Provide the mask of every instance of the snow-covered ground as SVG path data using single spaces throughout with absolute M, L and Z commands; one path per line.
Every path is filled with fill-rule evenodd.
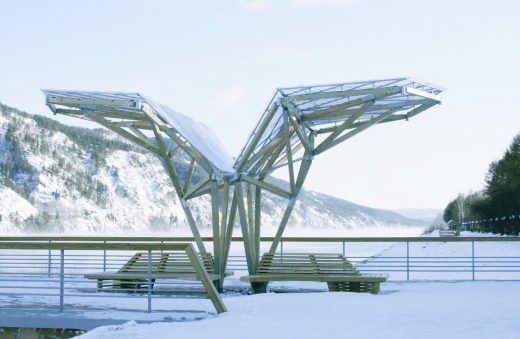
M 209 335 L 226 338 L 339 338 L 343 337 L 384 338 L 520 338 L 520 305 L 517 300 L 520 295 L 520 281 L 415 281 L 411 282 L 389 282 L 382 284 L 380 295 L 326 292 L 325 284 L 287 282 L 270 284 L 273 290 L 295 293 L 271 293 L 260 295 L 228 295 L 223 298 L 230 312 L 198 321 L 148 324 L 127 323 L 123 325 L 102 327 L 85 334 L 80 338 L 203 338 Z M 424 242 L 411 244 L 411 255 L 422 257 L 471 257 L 471 243 Z M 482 242 L 475 245 L 475 255 L 482 257 L 516 257 L 516 263 L 520 257 L 520 242 Z M 411 279 L 470 279 L 471 272 L 440 272 L 420 273 L 414 272 Z M 378 258 L 402 256 L 406 254 L 405 243 L 389 245 L 378 254 Z M 476 279 L 520 278 L 517 272 L 513 277 L 505 272 L 495 272 L 491 275 L 478 272 Z M 349 249 L 359 256 L 362 245 L 357 248 L 351 244 Z M 240 283 L 233 279 L 228 282 L 236 287 Z M 394 271 L 394 279 L 404 278 Z M 300 250 L 297 245 L 292 250 Z
M 123 325 L 100 327 L 85 334 L 79 338 L 205 338 L 209 337 L 224 338 L 356 338 L 520 338 L 520 305 L 518 301 L 520 282 L 488 282 L 435 282 L 387 283 L 383 285 L 381 295 L 350 293 L 274 293 L 224 298 L 230 312 L 198 321 L 144 324 L 130 322 Z
M 235 269 L 235 276 L 226 279 L 223 298 L 229 312 L 217 315 L 209 300 L 155 295 L 152 302 L 154 313 L 145 313 L 147 302 L 145 295 L 126 295 L 119 293 L 95 293 L 95 282 L 82 279 L 83 271 L 70 272 L 65 281 L 65 313 L 56 312 L 58 296 L 34 296 L 29 293 L 47 293 L 34 287 L 57 287 L 58 276 L 47 278 L 40 273 L 40 277 L 21 276 L 9 281 L 9 272 L 2 276 L 2 292 L 14 293 L 0 295 L 2 322 L 8 317 L 42 317 L 37 313 L 25 311 L 27 307 L 49 310 L 48 321 L 89 321 L 96 326 L 108 323 L 119 323 L 132 319 L 138 321 L 98 328 L 87 333 L 83 338 L 203 338 L 208 336 L 227 338 L 309 338 L 324 337 L 407 338 L 520 338 L 520 305 L 517 301 L 520 294 L 520 272 L 503 272 L 507 269 L 520 271 L 520 242 L 475 242 L 476 281 L 471 281 L 471 242 L 435 242 L 426 237 L 422 243 L 410 243 L 410 256 L 419 257 L 417 264 L 412 258 L 411 282 L 406 282 L 406 272 L 389 272 L 391 281 L 381 284 L 381 295 L 327 292 L 326 284 L 313 282 L 276 282 L 269 285 L 272 292 L 283 292 L 249 296 L 249 285 L 238 280 L 245 272 Z M 403 258 L 406 254 L 406 243 L 346 243 L 346 256 L 367 259 L 357 266 L 364 271 L 389 258 Z M 342 253 L 341 243 L 314 244 L 310 243 L 286 243 L 283 252 L 317 252 Z M 417 272 L 429 261 L 449 261 L 429 272 Z M 153 290 L 171 288 L 172 281 L 158 281 Z M 503 268 L 493 268 L 493 261 L 512 261 Z M 231 252 L 240 256 L 240 245 Z M 492 268 L 496 272 L 481 272 Z M 449 271 L 454 264 L 457 271 Z M 183 286 L 190 290 L 194 286 Z

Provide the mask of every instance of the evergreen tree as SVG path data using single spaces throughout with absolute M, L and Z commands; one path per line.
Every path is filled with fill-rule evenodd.
M 450 202 L 445 209 L 443 216 L 445 221 L 453 220 L 457 220 L 460 212 L 457 202 L 463 199 L 463 205 L 466 206 L 464 211 L 467 219 L 478 220 L 482 221 L 473 224 L 472 230 L 491 232 L 505 234 L 514 234 L 518 235 L 520 232 L 520 134 L 514 137 L 512 142 L 501 159 L 491 163 L 485 178 L 486 184 L 484 190 L 480 193 L 469 194 L 466 196 L 460 196 L 456 199 Z

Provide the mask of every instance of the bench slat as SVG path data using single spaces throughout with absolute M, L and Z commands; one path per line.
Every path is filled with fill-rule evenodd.
M 254 275 L 244 276 L 240 278 L 241 281 L 248 282 L 258 282 L 281 281 L 307 281 L 330 282 L 340 282 L 344 281 L 353 282 L 384 282 L 388 278 L 384 275 L 374 275 L 376 276 L 368 275 L 327 275 L 305 274 L 300 274 L 296 275 L 292 274 L 261 274 L 259 275 Z

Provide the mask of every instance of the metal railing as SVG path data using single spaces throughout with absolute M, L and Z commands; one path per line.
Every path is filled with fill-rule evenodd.
M 9 304 L 15 305 L 22 303 L 44 308 L 54 305 L 58 311 L 84 303 L 89 308 L 113 307 L 103 301 L 109 299 L 125 299 L 116 306 L 122 309 L 141 309 L 145 311 L 154 311 L 168 310 L 172 308 L 171 297 L 194 297 L 207 296 L 200 282 L 175 281 L 159 279 L 154 281 L 153 275 L 148 275 L 142 285 L 147 288 L 138 291 L 131 286 L 131 280 L 119 287 L 108 287 L 100 292 L 95 281 L 83 278 L 85 274 L 96 272 L 116 272 L 138 251 L 146 252 L 150 257 L 173 249 L 177 243 L 193 242 L 192 237 L 28 237 L 0 237 L 0 301 L 4 310 Z M 390 280 L 520 280 L 520 237 L 377 237 L 284 237 L 279 247 L 279 253 L 340 253 L 347 257 L 361 272 L 390 274 Z M 241 237 L 234 237 L 227 269 L 235 271 L 235 276 L 248 274 Z M 273 237 L 262 237 L 261 249 L 266 251 Z M 235 278 L 225 282 L 236 288 L 240 282 Z M 212 237 L 204 237 L 204 242 L 212 242 Z M 248 285 L 244 284 L 239 288 L 248 289 Z M 435 248 L 440 243 L 449 245 Z M 39 302 L 34 304 L 34 298 L 38 298 Z
M 369 272 L 406 273 L 406 280 L 410 280 L 411 274 L 420 273 L 461 273 L 466 272 L 471 274 L 460 278 L 475 280 L 477 274 L 482 273 L 486 274 L 486 279 L 490 277 L 489 273 L 520 273 L 520 265 L 520 237 L 500 237 L 495 237 L 286 237 L 282 239 L 279 249 L 280 254 L 291 252 L 324 252 L 341 253 L 356 265 L 359 270 Z M 0 242 L 14 242 L 23 241 L 46 242 L 50 244 L 65 242 L 84 242 L 104 244 L 106 248 L 98 255 L 100 260 L 95 268 L 104 272 L 119 267 L 126 262 L 127 256 L 119 260 L 113 255 L 107 256 L 107 252 L 113 244 L 138 242 L 154 244 L 169 244 L 181 242 L 193 242 L 193 238 L 188 237 L 45 237 L 0 237 Z M 443 253 L 421 255 L 422 249 L 409 248 L 411 244 L 440 243 L 438 242 L 460 244 L 461 248 L 455 250 L 466 255 L 440 255 Z M 513 243 L 516 255 L 496 253 L 489 255 L 479 254 L 474 244 L 485 244 L 490 242 Z M 231 240 L 238 248 L 229 256 L 228 269 L 243 271 L 247 270 L 246 261 L 241 248 L 242 237 L 235 237 Z M 47 274 L 56 269 L 57 257 L 51 255 L 50 249 L 47 254 Z M 388 247 L 389 243 L 402 246 L 402 251 L 394 250 L 394 255 L 384 253 L 380 251 Z M 266 244 L 272 241 L 273 237 L 261 237 L 261 243 Z M 374 244 L 382 244 L 368 250 L 360 251 L 360 249 Z M 403 275 L 390 275 L 390 279 L 403 279 Z M 428 275 L 420 274 L 414 277 L 420 279 L 428 279 Z M 203 241 L 212 242 L 212 237 L 203 237 Z
M 207 272 L 190 243 L 143 243 L 137 241 L 110 243 L 104 240 L 97 242 L 85 242 L 55 241 L 48 239 L 43 241 L 0 241 L 0 302 L 3 310 L 9 309 L 9 305 L 22 304 L 45 308 L 53 308 L 61 312 L 65 310 L 65 301 L 68 300 L 74 310 L 82 300 L 85 307 L 91 309 L 108 307 L 102 299 L 132 299 L 126 303 L 126 309 L 134 310 L 143 306 L 135 300 L 146 300 L 146 312 L 152 312 L 152 300 L 159 301 L 157 310 L 169 310 L 172 306 L 165 300 L 180 294 L 185 296 L 210 298 L 218 312 L 224 312 L 225 308 Z M 144 253 L 146 267 L 139 269 L 145 273 L 126 272 L 118 273 L 116 278 L 107 280 L 112 281 L 112 286 L 100 288 L 98 279 L 85 279 L 86 274 L 98 272 L 102 266 L 103 272 L 119 270 L 137 251 Z M 159 274 L 152 270 L 152 263 L 157 265 L 157 257 L 161 258 L 163 253 L 185 253 L 187 257 L 183 260 L 192 262 L 193 273 L 186 272 L 163 274 Z M 85 298 L 93 300 L 97 298 L 97 303 L 85 302 Z
M 492 218 L 472 219 L 465 219 L 454 221 L 452 221 L 448 224 L 450 229 L 460 231 L 464 231 L 499 234 L 518 236 L 520 235 L 520 213 L 514 213 L 514 214 L 503 216 L 497 216 Z

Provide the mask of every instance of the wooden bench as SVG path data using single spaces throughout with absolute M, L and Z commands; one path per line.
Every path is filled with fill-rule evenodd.
M 104 272 L 85 274 L 84 278 L 97 280 L 97 288 L 99 292 L 104 288 L 108 288 L 112 291 L 119 289 L 130 292 L 143 292 L 147 290 L 148 268 L 148 253 L 144 252 L 138 252 L 125 264 L 116 272 Z M 199 280 L 198 274 L 188 256 L 185 252 L 180 251 L 178 252 L 152 252 L 151 261 L 151 284 L 153 288 L 156 279 Z M 199 254 L 202 263 L 212 281 L 220 280 L 220 276 L 215 271 L 213 259 L 210 253 Z M 226 276 L 232 275 L 234 272 L 226 271 Z
M 262 256 L 255 275 L 244 276 L 239 279 L 245 282 L 250 282 L 253 288 L 254 293 L 265 293 L 268 282 L 275 281 L 311 281 L 326 282 L 330 291 L 371 292 L 369 293 L 378 294 L 380 287 L 380 283 L 386 281 L 388 275 L 382 274 L 361 274 L 343 255 L 331 254 L 273 254 L 267 253 Z

